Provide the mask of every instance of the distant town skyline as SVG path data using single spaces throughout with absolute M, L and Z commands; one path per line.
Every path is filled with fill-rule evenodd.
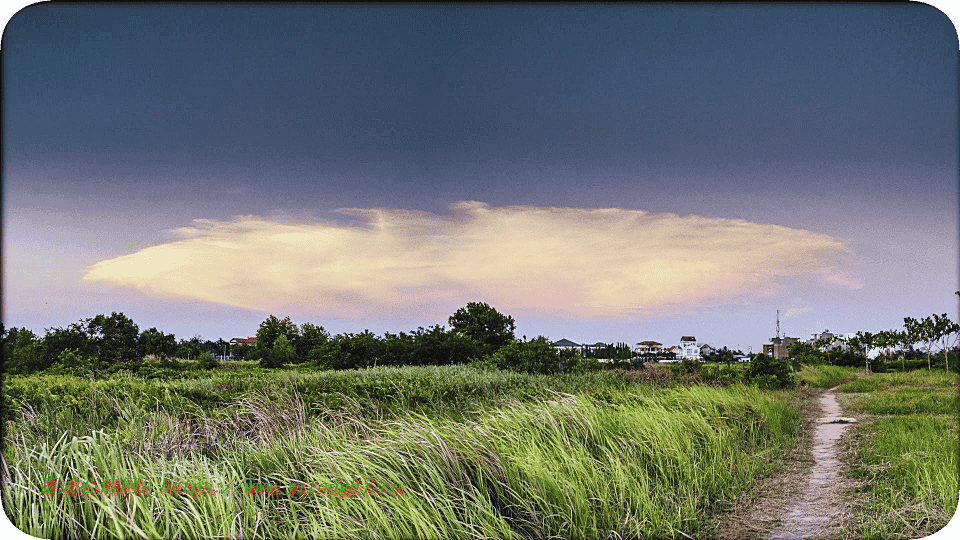
M 923 4 L 553 5 L 102 5 L 34 4 L 12 16 L 3 38 L 3 324 L 39 332 L 101 313 L 124 312 L 143 329 L 156 327 L 179 338 L 249 338 L 269 314 L 324 326 L 329 332 L 400 332 L 442 323 L 466 302 L 485 302 L 517 320 L 517 336 L 596 342 L 678 341 L 681 336 L 755 352 L 774 335 L 778 308 L 782 334 L 804 339 L 825 329 L 841 333 L 901 328 L 904 316 L 957 315 L 958 265 L 958 43 L 953 23 L 937 9 Z

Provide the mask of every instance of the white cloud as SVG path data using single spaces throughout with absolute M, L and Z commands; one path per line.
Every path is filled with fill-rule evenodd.
M 813 287 L 860 286 L 840 268 L 839 257 L 849 251 L 844 242 L 824 234 L 744 221 L 618 209 L 587 209 L 519 206 L 493 207 L 477 202 L 453 203 L 449 215 L 390 209 L 346 209 L 341 212 L 359 219 L 359 224 L 333 221 L 299 222 L 244 216 L 228 221 L 195 220 L 194 226 L 176 229 L 180 239 L 100 262 L 91 267 L 84 279 L 131 287 L 160 296 L 198 299 L 240 307 L 293 314 L 320 313 L 353 316 L 379 311 L 448 313 L 469 301 L 486 301 L 509 313 L 538 312 L 570 316 L 618 317 L 639 312 L 671 313 L 699 306 L 738 302 L 776 293 L 782 281 L 801 277 Z
M 792 307 L 785 310 L 784 317 L 786 318 L 798 316 L 806 313 L 810 313 L 812 310 L 809 308 Z

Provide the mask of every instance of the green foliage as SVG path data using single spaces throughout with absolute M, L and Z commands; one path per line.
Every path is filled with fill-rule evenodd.
M 746 376 L 752 383 L 757 385 L 760 389 L 775 389 L 790 388 L 796 386 L 797 380 L 793 374 L 790 363 L 762 353 L 759 353 L 754 355 L 747 370 Z
M 799 376 L 801 382 L 812 387 L 824 389 L 832 388 L 846 381 L 855 380 L 857 368 L 822 365 L 813 365 L 807 364 L 802 369 Z
M 156 357 L 163 355 L 170 356 L 176 354 L 178 346 L 174 334 L 165 334 L 154 327 L 142 332 L 139 337 L 139 341 L 140 349 L 144 355 L 152 355 Z
M 737 351 L 731 350 L 725 346 L 723 348 L 714 350 L 708 353 L 705 357 L 705 361 L 709 362 L 724 363 L 730 366 L 733 364 L 736 359 L 736 355 L 743 355 L 742 351 Z
M 958 430 L 956 418 L 960 400 L 956 394 L 957 375 L 935 371 L 919 370 L 906 373 L 878 374 L 843 385 L 839 390 L 847 393 L 848 410 L 880 416 L 874 422 L 857 425 L 851 446 L 855 453 L 851 473 L 864 481 L 864 489 L 858 498 L 858 528 L 852 532 L 857 538 L 919 538 L 933 533 L 945 525 L 957 510 L 958 474 Z
M 679 362 L 671 365 L 671 370 L 675 375 L 688 376 L 695 376 L 699 374 L 703 364 L 697 360 L 688 358 L 684 358 Z
M 202 369 L 207 370 L 211 370 L 219 367 L 220 363 L 213 355 L 208 352 L 203 352 L 198 358 L 197 365 Z
M 94 364 L 89 358 L 84 356 L 80 351 L 72 349 L 68 349 L 61 352 L 53 366 L 48 371 L 55 373 L 74 375 L 83 377 L 91 375 L 94 371 Z
M 46 367 L 53 366 L 57 363 L 60 356 L 64 351 L 71 350 L 82 356 L 89 356 L 93 351 L 83 322 L 72 323 L 68 328 L 55 328 L 47 329 L 43 341 L 42 349 L 43 363 Z
M 502 347 L 491 356 L 492 361 L 498 368 L 521 372 L 540 374 L 549 374 L 561 372 L 562 365 L 559 354 L 553 346 L 546 338 L 541 336 L 533 340 L 525 342 L 513 341 Z
M 261 357 L 260 363 L 261 367 L 268 368 L 277 368 L 281 367 L 285 364 L 293 363 L 296 357 L 296 351 L 293 345 L 285 335 L 281 335 L 274 340 L 272 348 L 268 353 Z
M 44 364 L 41 352 L 41 343 L 33 332 L 24 328 L 17 331 L 13 327 L 15 338 L 5 352 L 9 352 L 9 356 L 6 357 L 10 359 L 8 367 L 11 373 L 29 373 L 41 370 L 48 366 Z
M 597 358 L 581 354 L 579 350 L 573 349 L 562 349 L 558 354 L 562 373 L 581 373 L 592 372 L 602 370 L 604 366 Z
M 505 372 L 476 372 L 459 366 L 314 373 L 289 381 L 286 372 L 252 371 L 230 379 L 221 372 L 212 379 L 184 380 L 175 385 L 116 375 L 106 382 L 47 376 L 37 384 L 24 377 L 14 381 L 18 411 L 26 388 L 36 400 L 51 392 L 58 396 L 35 408 L 30 423 L 21 418 L 6 432 L 4 506 L 13 523 L 26 532 L 47 538 L 214 537 L 288 537 L 293 530 L 306 537 L 338 538 L 601 537 L 664 538 L 682 530 L 698 537 L 710 535 L 710 522 L 703 513 L 721 511 L 769 470 L 769 457 L 790 443 L 801 420 L 796 413 L 754 389 L 623 388 L 623 375 L 606 372 L 574 377 L 537 376 Z M 219 491 L 216 496 L 176 497 L 159 493 L 163 481 L 201 481 L 225 488 L 252 483 L 293 484 L 354 478 L 403 484 L 407 495 L 394 497 L 254 497 L 241 490 Z M 441 396 L 432 414 L 404 414 L 385 422 L 363 415 L 375 405 L 348 402 L 337 414 L 306 416 L 314 387 L 333 394 L 342 387 L 384 396 L 382 403 L 393 401 L 401 390 L 419 403 Z M 144 480 L 150 489 L 146 494 L 111 497 L 42 496 L 47 481 L 94 477 L 100 486 L 112 474 Z M 460 396 L 512 394 L 519 387 L 544 389 L 533 398 L 477 411 L 468 422 L 447 416 L 462 410 Z M 225 398 L 213 386 L 254 387 L 219 408 L 206 409 L 208 403 Z M 624 507 L 643 514 L 643 520 L 624 520 Z M 317 449 L 335 449 L 334 459 L 318 460 Z M 293 384 L 299 388 L 285 392 L 275 388 Z
M 492 307 L 485 303 L 470 302 L 464 307 L 457 310 L 448 320 L 452 330 L 471 338 L 481 346 L 480 354 L 490 354 L 515 340 L 515 322 L 513 318 L 502 314 Z
M 274 344 L 277 339 L 282 336 L 286 338 L 287 342 L 292 345 L 298 341 L 299 337 L 299 329 L 291 320 L 289 316 L 281 320 L 271 314 L 261 323 L 256 335 L 257 340 L 255 348 L 251 355 L 253 359 L 265 360 L 267 364 L 271 364 L 275 363 L 275 359 L 270 358 L 274 348 Z M 312 337 L 316 338 L 316 334 Z
M 139 347 L 139 328 L 133 321 L 122 313 L 113 312 L 109 317 L 101 314 L 86 320 L 88 336 L 100 361 L 109 365 L 124 363 L 136 363 L 142 361 L 143 355 Z
M 316 362 L 316 366 L 327 369 L 343 369 L 360 368 L 382 364 L 384 349 L 384 343 L 368 330 L 358 334 L 339 334 L 325 344 Z
M 317 326 L 310 323 L 305 323 L 301 325 L 299 338 L 295 341 L 295 345 L 297 356 L 297 362 L 307 362 L 316 361 L 322 353 L 323 347 L 330 339 L 329 333 L 321 326 Z

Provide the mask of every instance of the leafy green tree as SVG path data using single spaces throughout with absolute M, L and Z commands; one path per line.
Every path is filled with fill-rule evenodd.
M 81 356 L 88 357 L 92 351 L 83 321 L 71 324 L 68 328 L 48 328 L 44 337 L 41 352 L 43 364 L 48 367 L 57 364 L 61 353 L 67 350 L 73 350 Z
M 299 338 L 299 330 L 288 316 L 281 320 L 271 314 L 268 318 L 261 323 L 256 335 L 257 341 L 257 345 L 272 348 L 276 339 L 284 335 L 291 344 Z
M 273 349 L 274 342 L 281 336 L 286 337 L 288 342 L 293 346 L 299 340 L 299 329 L 291 320 L 289 316 L 281 320 L 271 314 L 270 316 L 261 323 L 256 335 L 257 342 L 251 354 L 252 358 L 261 360 L 270 355 Z
M 156 326 L 142 332 L 139 337 L 139 343 L 140 349 L 144 355 L 152 355 L 156 357 L 163 355 L 171 356 L 176 354 L 178 346 L 174 334 L 165 334 L 157 329 Z
M 268 353 L 261 358 L 260 365 L 266 368 L 277 368 L 281 367 L 285 364 L 292 363 L 296 356 L 295 348 L 285 335 L 281 335 L 275 339 L 272 347 Z
M 329 341 L 330 337 L 329 333 L 321 326 L 317 326 L 308 322 L 301 325 L 299 334 L 299 338 L 295 340 L 295 345 L 298 361 L 303 362 L 316 360 L 322 352 L 323 346 Z
M 502 347 L 515 341 L 515 322 L 512 317 L 502 314 L 486 303 L 471 302 L 464 307 L 457 310 L 449 319 L 451 329 L 476 341 L 480 346 L 483 354 L 490 354 Z
M 331 369 L 341 369 L 362 368 L 382 364 L 381 360 L 384 350 L 384 342 L 367 329 L 361 334 L 340 334 L 331 339 L 323 348 L 323 353 L 316 362 L 319 367 Z
M 86 319 L 86 328 L 88 336 L 100 361 L 112 365 L 123 363 L 140 362 L 144 356 L 139 348 L 139 329 L 133 321 L 122 313 L 113 312 L 109 317 L 101 314 L 91 319 Z
M 91 373 L 94 368 L 93 363 L 78 350 L 70 349 L 66 349 L 59 354 L 54 370 L 61 373 L 66 373 L 79 376 L 85 376 Z
M 380 359 L 381 365 L 396 366 L 411 365 L 415 365 L 415 355 L 416 347 L 414 343 L 414 336 L 401 332 L 397 335 L 386 332 L 382 341 L 382 353 Z
M 41 342 L 34 333 L 30 330 L 23 328 L 17 332 L 15 326 L 12 330 L 15 336 L 15 340 L 8 349 L 12 353 L 5 357 L 10 359 L 10 372 L 15 373 L 29 373 L 41 370 L 45 367 L 42 362 L 41 349 Z
M 855 336 L 851 341 L 851 348 L 859 352 L 860 347 L 863 347 L 865 360 L 865 368 L 869 374 L 870 369 L 869 358 L 869 351 L 875 346 L 876 338 L 875 334 L 870 332 L 858 331 Z
M 945 362 L 945 368 L 949 373 L 949 359 L 948 350 L 952 344 L 956 345 L 956 337 L 960 330 L 960 325 L 954 322 L 945 313 L 941 315 L 934 314 L 923 321 L 929 329 L 928 331 L 932 342 L 938 347 L 938 352 L 943 354 Z

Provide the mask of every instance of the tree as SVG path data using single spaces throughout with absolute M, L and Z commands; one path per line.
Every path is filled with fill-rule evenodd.
M 280 335 L 274 342 L 272 347 L 266 355 L 261 358 L 260 365 L 266 368 L 278 368 L 287 363 L 292 363 L 296 356 L 296 352 L 292 344 L 285 335 Z
M 275 341 L 281 336 L 286 337 L 288 343 L 292 345 L 296 343 L 300 337 L 298 328 L 291 320 L 289 316 L 281 320 L 271 314 L 270 316 L 261 323 L 256 335 L 257 341 L 252 356 L 255 359 L 263 359 L 271 354 Z
M 18 373 L 28 373 L 41 370 L 45 367 L 42 363 L 41 350 L 41 343 L 35 334 L 30 330 L 23 328 L 17 331 L 15 327 L 10 330 L 16 338 L 8 349 L 11 353 L 8 357 L 5 350 L 5 358 L 10 358 L 10 364 L 11 372 Z
M 904 317 L 904 328 L 912 343 L 920 342 L 925 343 L 928 363 L 928 370 L 932 369 L 930 359 L 933 347 L 942 339 L 947 339 L 954 331 L 954 323 L 948 318 L 946 314 L 940 315 L 935 314 L 931 317 L 927 317 L 921 320 L 917 320 L 909 317 Z
M 884 350 L 883 351 L 883 355 L 886 361 L 890 361 L 890 357 L 888 353 L 888 349 L 898 346 L 899 342 L 899 332 L 891 330 L 883 330 L 874 335 L 874 345 Z
M 876 337 L 873 333 L 858 331 L 852 341 L 851 346 L 852 348 L 859 349 L 860 345 L 864 347 L 864 355 L 868 358 L 869 350 L 873 348 L 875 343 Z M 867 358 L 865 365 L 868 374 L 870 370 L 869 360 Z
M 490 354 L 515 340 L 515 322 L 513 318 L 502 314 L 492 307 L 485 303 L 470 302 L 464 307 L 457 310 L 448 320 L 452 330 L 471 338 L 479 344 L 484 354 Z
M 41 354 L 44 365 L 49 367 L 58 363 L 61 353 L 67 350 L 73 350 L 75 354 L 86 357 L 92 352 L 90 344 L 83 321 L 71 324 L 68 328 L 48 328 L 44 337 Z
M 324 368 L 340 369 L 361 368 L 376 365 L 381 362 L 385 348 L 384 341 L 380 340 L 370 330 L 366 330 L 361 334 L 340 334 L 328 341 L 323 348 L 323 353 L 316 361 L 318 366 Z
M 946 313 L 939 315 L 935 314 L 928 318 L 929 322 L 927 323 L 931 328 L 932 339 L 937 345 L 940 352 L 944 354 L 946 372 L 949 371 L 948 349 L 950 348 L 951 343 L 955 344 L 957 334 L 960 333 L 960 325 L 950 320 Z
M 176 354 L 177 350 L 177 343 L 174 334 L 165 334 L 154 327 L 142 332 L 139 337 L 139 342 L 140 348 L 144 355 L 152 355 L 156 357 L 161 355 L 172 356 Z
M 301 325 L 299 339 L 295 340 L 295 345 L 297 356 L 299 361 L 309 361 L 316 360 L 322 352 L 322 347 L 329 341 L 330 337 L 329 333 L 321 326 L 317 326 L 308 322 Z
M 136 362 L 142 360 L 143 355 L 139 348 L 139 329 L 133 321 L 122 313 L 113 312 L 109 317 L 101 314 L 85 321 L 87 333 L 100 360 L 109 364 L 115 364 L 123 362 Z

